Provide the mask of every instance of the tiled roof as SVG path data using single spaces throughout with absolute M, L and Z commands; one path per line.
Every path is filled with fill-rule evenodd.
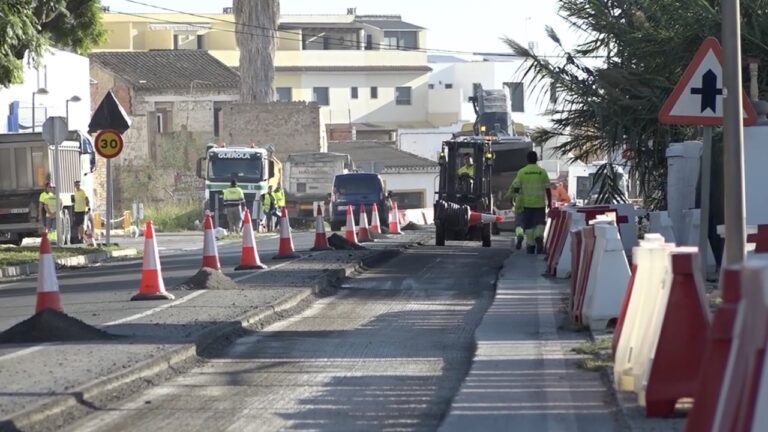
M 347 141 L 333 142 L 328 143 L 328 151 L 332 152 L 349 154 L 358 169 L 371 172 L 376 171 L 376 166 L 383 171 L 389 171 L 399 168 L 407 168 L 432 169 L 437 170 L 438 164 L 433 161 L 414 154 L 397 149 L 392 145 L 381 142 L 369 141 Z
M 364 16 L 357 16 L 355 22 L 363 23 L 383 30 L 403 30 L 407 31 L 412 30 L 423 30 L 424 28 L 413 24 L 402 21 L 399 15 L 368 15 Z
M 432 71 L 431 67 L 424 65 L 375 65 L 345 66 L 341 65 L 335 66 L 313 66 L 276 66 L 275 69 L 278 72 L 418 72 L 427 73 Z
M 239 74 L 205 51 L 201 50 L 156 50 L 154 51 L 107 52 L 94 52 L 89 55 L 90 60 L 129 82 L 137 89 L 188 89 L 194 84 L 194 88 L 239 89 L 240 78 Z

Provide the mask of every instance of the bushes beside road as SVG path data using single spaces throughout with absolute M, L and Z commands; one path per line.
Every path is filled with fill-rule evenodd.
M 199 204 L 193 203 L 176 202 L 145 208 L 144 216 L 145 220 L 152 220 L 156 231 L 161 232 L 187 231 L 195 229 L 195 221 L 201 220 L 202 211 Z

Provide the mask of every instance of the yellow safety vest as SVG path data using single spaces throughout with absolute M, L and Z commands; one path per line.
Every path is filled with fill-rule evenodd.
M 461 167 L 460 167 L 458 171 L 458 176 L 460 177 L 464 174 L 471 176 L 469 177 L 474 177 L 475 168 L 474 165 L 467 166 L 465 165 Z
M 542 208 L 546 207 L 546 191 L 549 187 L 550 181 L 547 172 L 536 164 L 529 164 L 519 170 L 513 185 L 517 182 L 519 185 L 521 198 L 519 202 L 526 208 Z
M 45 191 L 41 193 L 38 201 L 47 206 L 46 210 L 50 209 L 51 211 L 55 212 L 56 202 L 56 195 L 53 193 L 49 193 Z
M 273 194 L 275 198 L 275 205 L 278 207 L 285 207 L 286 201 L 285 194 L 283 189 L 275 191 L 273 191 Z
M 242 190 L 238 187 L 231 187 L 223 190 L 223 197 L 225 205 L 228 204 L 232 205 L 236 204 L 240 204 L 240 202 L 244 200 L 244 194 Z
M 88 202 L 88 198 L 86 192 L 82 190 L 76 190 L 74 194 L 74 212 L 84 212 L 87 210 Z

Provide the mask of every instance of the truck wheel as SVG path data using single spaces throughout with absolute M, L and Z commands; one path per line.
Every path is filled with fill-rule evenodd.
M 446 236 L 445 230 L 442 224 L 440 223 L 439 223 L 435 225 L 436 240 L 435 241 L 436 246 L 445 246 L 445 234 Z
M 491 224 L 483 224 L 482 230 L 481 231 L 482 247 L 491 247 Z

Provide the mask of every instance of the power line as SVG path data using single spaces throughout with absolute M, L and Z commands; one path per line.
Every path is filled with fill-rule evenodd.
M 297 39 L 274 35 L 267 35 L 248 32 L 240 30 L 216 29 L 218 31 L 262 37 L 268 37 L 273 39 L 290 41 L 295 42 L 303 42 L 302 33 L 270 27 L 261 26 L 244 23 L 239 23 L 210 16 L 187 12 L 151 4 L 136 0 L 122 0 L 130 3 L 184 15 L 215 21 L 263 30 L 291 34 L 300 37 Z M 491 55 L 495 57 L 523 58 L 513 53 L 487 53 L 442 49 L 394 47 L 388 44 L 376 43 L 378 44 L 365 44 L 368 46 L 396 51 L 450 54 L 476 56 L 486 56 Z M 174 21 L 123 12 L 115 11 L 114 13 L 147 19 L 174 24 L 182 24 L 209 30 L 210 28 L 202 25 Z M 325 41 L 326 45 L 340 47 L 349 47 L 354 45 L 341 42 Z M 539 55 L 538 58 L 562 58 L 566 56 Z M 585 58 L 603 58 L 603 56 L 582 56 Z

